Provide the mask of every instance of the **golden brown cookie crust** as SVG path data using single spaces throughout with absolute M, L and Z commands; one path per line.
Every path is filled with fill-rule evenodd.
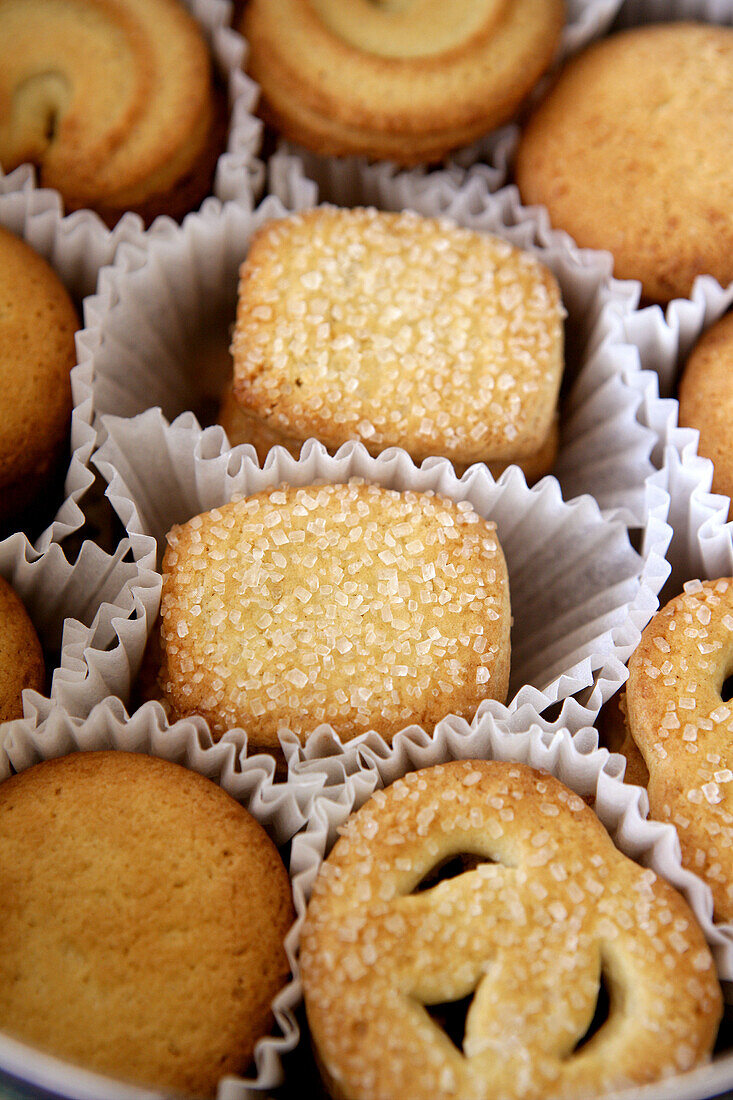
M 41 647 L 37 634 L 21 600 L 7 582 L 0 577 L 0 722 L 23 717 L 22 691 L 27 688 L 42 692 L 44 687 L 44 661 Z
M 286 136 L 326 156 L 359 153 L 408 165 L 440 159 L 444 154 L 507 121 L 550 63 L 562 29 L 564 9 L 560 0 L 539 4 L 526 0 L 456 0 L 449 7 L 435 0 L 418 0 L 406 11 L 356 0 L 252 0 L 244 11 L 242 30 L 250 45 L 248 71 L 263 89 L 265 116 Z
M 330 723 L 344 739 L 375 728 L 386 739 L 414 721 L 429 730 L 450 711 L 471 718 L 482 698 L 505 699 L 508 684 L 510 611 L 506 567 L 494 526 L 469 507 L 430 493 L 397 492 L 364 484 L 272 489 L 206 513 L 171 531 L 163 566 L 162 629 L 165 693 L 176 717 L 197 713 L 206 718 L 216 737 L 235 725 L 246 729 L 255 747 L 278 748 L 277 729 L 284 725 L 303 738 L 321 723 Z
M 0 1026 L 4 1031 L 71 1061 L 123 1079 L 197 1096 L 213 1096 L 220 1076 L 246 1070 L 256 1041 L 270 1026 L 270 1001 L 285 982 L 288 970 L 282 940 L 294 917 L 288 877 L 274 845 L 250 815 L 215 784 L 177 765 L 146 756 L 113 752 L 80 753 L 38 765 L 0 784 Z
M 0 519 L 6 519 L 32 500 L 51 478 L 67 447 L 67 436 L 72 404 L 69 374 L 76 361 L 74 335 L 79 325 L 75 309 L 64 286 L 50 266 L 26 243 L 0 227 L 0 291 L 3 297 L 0 318 Z
M 684 1070 L 709 1057 L 723 1006 L 713 960 L 689 906 L 671 887 L 621 854 L 585 802 L 550 776 L 517 764 L 463 760 L 415 772 L 375 795 L 348 821 L 316 880 L 302 935 L 301 966 L 309 1025 L 328 1083 L 350 1100 L 471 1098 L 475 1100 L 569 1098 L 594 1096 Z M 461 1051 L 431 1019 L 424 1006 L 455 1001 L 473 994 Z M 592 1038 L 575 1052 L 595 1013 L 601 972 L 610 993 L 610 1018 Z M 431 886 L 421 881 L 443 862 L 465 854 L 478 866 Z
M 687 363 L 679 386 L 679 426 L 695 428 L 700 432 L 698 453 L 714 462 L 712 491 L 733 498 L 733 439 L 731 435 L 733 420 L 733 313 L 729 313 L 712 326 L 695 347 Z
M 610 250 L 614 256 L 615 277 L 641 279 L 645 299 L 661 302 L 688 296 L 697 274 L 712 273 L 724 287 L 733 276 L 733 27 L 676 23 L 635 28 L 597 43 L 567 64 L 554 88 L 532 116 L 522 138 L 517 155 L 516 175 L 524 203 L 541 203 L 548 208 L 553 226 L 566 230 L 581 247 Z
M 674 824 L 679 835 L 683 865 L 702 877 L 712 889 L 716 921 L 733 920 L 733 706 L 723 702 L 720 690 L 733 665 L 733 580 L 725 579 L 687 582 L 684 592 L 669 602 L 649 623 L 629 663 L 627 702 L 629 729 L 644 758 L 650 774 L 648 789 L 652 817 Z
M 197 206 L 208 189 L 211 168 L 210 143 L 215 114 L 210 57 L 198 23 L 175 0 L 2 0 L 0 7 L 0 38 L 13 45 L 4 55 L 0 91 L 0 163 L 7 172 L 27 160 L 38 166 L 42 184 L 60 190 L 68 210 L 92 207 L 112 223 L 127 209 L 139 210 L 149 218 L 158 213 L 180 213 L 165 205 L 169 192 L 176 208 L 184 199 Z
M 402 446 L 415 461 L 441 454 L 463 468 L 475 461 L 519 462 L 534 456 L 553 441 L 553 424 L 563 365 L 562 304 L 555 277 L 530 255 L 501 240 L 408 212 L 396 214 L 325 207 L 265 225 L 254 239 L 240 274 L 239 300 L 233 344 L 235 397 L 245 413 L 263 421 L 267 430 L 301 441 L 313 435 L 334 450 L 349 439 L 359 439 L 374 455 L 389 446 Z
M 622 691 L 605 704 L 599 714 L 597 724 L 600 744 L 610 751 L 622 754 L 626 758 L 625 782 L 644 787 L 648 785 L 649 773 L 643 758 L 628 728 L 626 697 L 626 692 Z

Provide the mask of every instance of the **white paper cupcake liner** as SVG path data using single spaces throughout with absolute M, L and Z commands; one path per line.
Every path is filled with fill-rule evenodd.
M 57 702 L 73 715 L 85 717 L 100 700 L 110 695 L 127 695 L 145 646 L 147 634 L 156 616 L 160 598 L 161 579 L 157 573 L 140 565 L 132 553 L 129 539 L 123 539 L 112 556 L 91 542 L 84 543 L 74 564 L 69 564 L 60 546 L 53 542 L 42 553 L 34 549 L 21 532 L 0 542 L 0 575 L 9 582 L 23 602 L 43 645 L 50 682 L 50 698 L 27 689 L 23 694 L 25 720 L 35 726 Z M 0 742 L 15 729 L 15 722 L 0 723 Z
M 202 719 L 192 718 L 169 724 L 158 703 L 146 703 L 129 719 L 120 699 L 111 699 L 95 707 L 86 720 L 72 718 L 60 707 L 52 708 L 38 728 L 19 721 L 6 735 L 0 749 L 0 779 L 36 763 L 78 751 L 119 750 L 161 757 L 200 773 L 220 785 L 254 816 L 278 845 L 285 844 L 304 824 L 313 796 L 322 788 L 323 778 L 315 775 L 295 784 L 275 782 L 275 761 L 270 755 L 247 756 L 246 738 L 241 731 L 231 731 L 214 744 Z M 282 1082 L 281 1056 L 295 1047 L 300 1034 L 292 1011 L 299 998 L 299 989 L 293 977 L 271 1002 L 275 1023 L 273 1033 L 256 1043 L 254 1058 L 256 1073 L 250 1078 L 228 1077 L 221 1080 L 217 1100 L 245 1100 L 256 1090 L 273 1088 Z M 284 943 L 291 969 L 295 970 L 296 928 L 291 929 Z M 21 1047 L 19 1069 L 33 1069 L 37 1052 Z M 79 1096 L 74 1069 L 66 1065 L 63 1073 L 71 1088 L 67 1095 Z M 109 1083 L 93 1096 L 106 1100 L 118 1085 Z M 4 1037 L 0 1035 L 0 1070 L 5 1064 Z M 149 1090 L 132 1090 L 133 1095 L 150 1095 Z
M 120 243 L 139 241 L 142 236 L 142 221 L 134 214 L 125 215 L 113 230 L 109 230 L 97 215 L 87 211 L 80 211 L 64 217 L 58 192 L 34 188 L 32 169 L 25 165 L 6 177 L 0 172 L 0 225 L 24 240 L 51 265 L 75 301 L 81 318 L 81 299 L 95 288 L 100 267 L 111 263 Z M 85 518 L 80 504 L 92 483 L 94 476 L 88 465 L 96 440 L 86 408 L 89 397 L 83 371 L 77 366 L 72 370 L 71 379 L 74 406 L 71 425 L 70 458 L 64 491 L 65 498 L 55 516 L 49 514 L 47 527 L 35 541 L 36 548 L 41 552 L 52 542 L 58 542 L 81 527 Z
M 498 190 L 507 180 L 507 157 L 503 154 L 505 126 L 469 145 L 453 152 L 447 157 L 444 168 L 436 170 L 424 167 L 403 171 L 390 162 L 370 162 L 367 158 L 353 156 L 341 158 L 319 156 L 292 142 L 281 141 L 276 152 L 268 162 L 268 190 L 287 204 L 287 190 L 309 180 L 318 190 L 320 200 L 348 206 L 367 203 L 380 205 L 378 197 L 384 187 L 404 188 L 408 191 L 420 189 L 426 179 L 435 176 L 449 183 L 459 182 L 466 167 L 473 166 L 489 190 Z M 605 33 L 618 13 L 622 0 L 569 0 L 566 4 L 566 22 L 559 44 L 556 65 Z M 360 195 L 371 196 L 366 198 L 354 198 L 356 186 Z M 544 84 L 543 80 L 532 95 L 536 94 Z M 313 197 L 310 205 L 319 200 Z
M 227 89 L 229 112 L 226 150 L 218 157 L 212 193 L 222 201 L 237 200 L 251 207 L 255 196 L 262 190 L 265 174 L 264 165 L 258 158 L 262 140 L 262 122 L 252 114 L 258 97 L 258 87 L 242 72 L 246 51 L 246 42 L 231 26 L 232 6 L 229 0 L 182 0 L 200 26 L 209 45 L 215 66 Z M 33 169 L 27 164 L 23 166 L 33 180 Z M 95 288 L 93 282 L 84 289 L 88 294 Z M 3 174 L 0 168 L 0 186 L 4 185 Z M 63 203 L 59 193 L 54 191 L 58 202 Z M 11 181 L 15 172 L 4 178 Z
M 281 448 L 273 448 L 261 470 L 251 447 L 240 446 L 230 450 L 222 428 L 200 429 L 192 414 L 183 414 L 171 426 L 157 409 L 130 419 L 106 417 L 103 425 L 108 438 L 93 460 L 110 483 L 109 498 L 128 530 L 132 542 L 153 535 L 161 558 L 166 533 L 172 525 L 230 500 L 235 494 L 250 494 L 284 482 L 304 486 L 319 480 L 342 483 L 355 476 L 390 488 L 439 491 L 457 501 L 468 500 L 481 515 L 495 520 L 508 565 L 514 624 L 509 714 L 529 705 L 536 714 L 556 704 L 566 724 L 587 725 L 625 677 L 624 663 L 657 605 L 656 593 L 669 572 L 663 554 L 671 533 L 664 522 L 668 500 L 659 492 L 643 558 L 630 547 L 625 524 L 603 519 L 595 502 L 587 496 L 564 504 L 557 481 L 547 477 L 530 491 L 518 467 L 509 468 L 496 483 L 483 465 L 472 466 L 459 481 L 447 459 L 430 458 L 417 468 L 405 452 L 393 447 L 373 459 L 361 444 L 347 443 L 332 458 L 317 441 L 307 441 L 298 461 Z M 508 714 L 502 705 L 488 700 L 479 707 L 477 719 L 485 712 Z M 152 550 L 141 559 L 148 569 L 155 566 Z
M 212 200 L 180 228 L 167 223 L 152 227 L 141 246 L 121 247 L 113 266 L 102 271 L 97 295 L 85 301 L 86 327 L 78 338 L 80 375 L 92 396 L 80 412 L 88 423 L 106 413 L 133 416 L 157 404 L 169 419 L 189 409 L 205 420 L 213 415 L 213 394 L 221 390 L 231 365 L 228 349 L 230 328 L 235 316 L 238 269 L 254 232 L 269 218 L 285 216 L 286 208 L 271 196 L 254 211 Z M 446 215 L 468 229 L 497 234 L 530 251 L 556 273 L 567 310 L 567 381 L 575 379 L 561 419 L 561 443 L 557 469 L 566 498 L 590 492 L 604 509 L 614 509 L 628 524 L 642 526 L 646 521 L 645 481 L 656 469 L 649 458 L 657 444 L 657 433 L 637 416 L 640 406 L 657 403 L 656 377 L 641 370 L 638 353 L 627 341 L 620 320 L 632 312 L 638 298 L 638 284 L 613 281 L 609 254 L 577 249 L 566 235 L 550 230 L 545 213 L 521 207 L 516 189 L 508 188 L 493 196 L 477 178 L 451 190 L 427 176 L 424 188 L 407 204 L 428 216 Z M 382 193 L 380 206 L 399 210 L 405 197 L 397 186 Z M 289 196 L 295 209 L 307 208 L 310 193 L 307 187 Z

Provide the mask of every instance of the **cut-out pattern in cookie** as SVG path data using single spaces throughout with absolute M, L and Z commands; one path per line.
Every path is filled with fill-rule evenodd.
M 415 772 L 375 795 L 347 824 L 316 881 L 303 933 L 301 958 L 308 1019 L 326 1080 L 336 1096 L 359 1100 L 460 1098 L 466 1100 L 509 1098 L 586 1097 L 687 1069 L 707 1056 L 714 1041 L 721 1010 L 721 994 L 704 937 L 685 901 L 669 886 L 622 855 L 582 799 L 549 776 L 517 764 L 464 761 Z M 488 861 L 416 894 L 413 889 L 440 861 L 456 853 L 474 853 Z M 442 1023 L 434 1021 L 426 1008 L 470 997 L 461 1051 Z M 604 985 L 609 999 L 607 1018 L 589 1038 L 597 1011 Z

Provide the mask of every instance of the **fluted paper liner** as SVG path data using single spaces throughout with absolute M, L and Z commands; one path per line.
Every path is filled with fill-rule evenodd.
M 16 722 L 5 735 L 0 752 L 0 779 L 45 760 L 79 751 L 118 750 L 143 753 L 160 757 L 194 770 L 217 783 L 251 813 L 277 844 L 285 844 L 304 824 L 313 796 L 322 788 L 323 778 L 314 774 L 294 784 L 275 781 L 275 760 L 269 755 L 247 756 L 246 735 L 240 730 L 229 731 L 215 744 L 202 718 L 191 718 L 169 724 L 159 703 L 148 702 L 129 718 L 120 699 L 109 699 L 95 707 L 85 720 L 72 718 L 60 707 L 53 707 L 35 729 L 30 722 Z M 257 1042 L 254 1055 L 256 1073 L 252 1078 L 225 1077 L 219 1085 L 218 1100 L 246 1100 L 252 1089 L 270 1089 L 282 1081 L 281 1055 L 295 1047 L 299 1034 L 292 1010 L 300 992 L 292 977 L 271 1003 L 276 1025 L 273 1033 Z M 290 965 L 294 972 L 296 935 L 293 927 L 286 938 L 285 945 Z M 22 1046 L 20 1052 L 9 1051 L 20 1058 L 20 1070 L 35 1061 L 36 1052 Z M 79 1096 L 74 1067 L 65 1066 L 64 1076 L 70 1079 L 70 1095 Z M 93 1094 L 97 1100 L 118 1088 L 107 1081 L 107 1088 Z M 4 1037 L 0 1035 L 0 1066 L 6 1065 Z M 132 1096 L 150 1095 L 149 1090 L 132 1090 Z
M 115 264 L 102 272 L 97 295 L 86 300 L 86 327 L 78 338 L 80 365 L 91 388 L 92 403 L 83 407 L 87 422 L 106 413 L 131 416 L 158 405 L 169 419 L 188 409 L 210 420 L 231 364 L 228 350 L 230 326 L 235 316 L 238 268 L 257 229 L 268 219 L 286 216 L 288 210 L 271 196 L 252 212 L 230 203 L 222 207 L 212 199 L 199 214 L 189 216 L 180 228 L 168 223 L 153 227 L 141 247 L 120 247 Z M 440 186 L 429 179 L 419 201 L 410 203 L 423 215 L 447 215 L 470 229 L 497 234 L 528 250 L 557 275 L 567 312 L 567 375 L 576 379 L 562 411 L 560 452 L 556 469 L 567 498 L 589 491 L 604 509 L 614 509 L 628 523 L 640 526 L 646 522 L 645 480 L 655 471 L 650 458 L 658 436 L 638 415 L 641 406 L 658 404 L 655 374 L 642 371 L 637 350 L 626 341 L 621 322 L 635 307 L 639 286 L 612 280 L 610 255 L 576 248 L 565 234 L 550 231 L 535 211 L 520 207 L 515 188 L 492 195 L 475 179 L 452 192 L 449 203 L 442 202 Z M 397 209 L 403 197 L 395 192 L 382 205 Z M 306 194 L 291 195 L 295 207 L 307 205 Z
M 422 166 L 411 170 L 401 169 L 389 161 L 370 162 L 366 157 L 349 156 L 344 158 L 319 156 L 294 143 L 281 140 L 277 152 L 268 161 L 269 190 L 286 202 L 282 189 L 285 182 L 284 174 L 293 173 L 318 188 L 321 200 L 351 206 L 366 202 L 378 203 L 378 196 L 383 188 L 397 187 L 408 192 L 421 188 L 426 181 L 437 175 L 449 183 L 460 179 L 464 168 L 475 165 L 475 172 L 481 176 L 489 190 L 496 190 L 507 181 L 507 157 L 501 155 L 501 144 L 497 146 L 508 127 L 503 127 L 484 136 L 469 146 L 452 151 L 448 156 L 444 167 L 437 170 Z M 566 0 L 566 22 L 562 32 L 554 65 L 558 64 L 606 32 L 618 13 L 623 0 Z M 530 100 L 540 93 L 546 80 L 545 76 L 530 95 Z M 355 198 L 355 187 L 361 193 L 372 194 L 371 199 Z
M 447 459 L 430 458 L 417 468 L 405 451 L 393 447 L 374 459 L 360 443 L 347 443 L 332 457 L 317 441 L 307 441 L 298 461 L 281 448 L 273 448 L 261 469 L 250 446 L 229 447 L 222 428 L 200 429 L 192 414 L 183 414 L 171 426 L 157 409 L 129 419 L 105 416 L 103 424 L 107 439 L 93 460 L 110 483 L 109 498 L 129 532 L 132 545 L 152 535 L 162 558 L 166 533 L 173 525 L 232 499 L 284 483 L 301 486 L 319 482 L 345 482 L 355 476 L 391 489 L 440 492 L 456 501 L 469 501 L 479 514 L 495 521 L 508 566 L 514 624 L 509 712 L 517 711 L 526 704 L 541 712 L 557 702 L 567 721 L 581 726 L 593 720 L 604 699 L 625 679 L 624 663 L 657 605 L 656 593 L 668 574 L 663 553 L 671 533 L 664 522 L 668 500 L 661 490 L 657 496 L 642 557 L 631 548 L 624 523 L 603 520 L 597 505 L 589 496 L 563 503 L 558 482 L 548 477 L 529 490 L 518 467 L 510 467 L 496 483 L 484 465 L 472 466 L 459 481 Z M 501 704 L 486 700 L 477 713 L 507 713 Z M 154 569 L 154 552 L 141 546 L 141 564 Z

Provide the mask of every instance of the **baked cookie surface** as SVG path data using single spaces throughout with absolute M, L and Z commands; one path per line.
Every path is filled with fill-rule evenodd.
M 41 692 L 44 688 L 44 660 L 40 643 L 32 623 L 21 601 L 9 584 L 0 577 L 0 722 L 23 717 L 22 692 L 26 687 Z
M 409 213 L 391 214 L 369 209 L 344 210 L 326 207 L 266 225 L 254 240 L 241 270 L 237 321 L 233 341 L 235 397 L 244 414 L 262 422 L 266 431 L 300 442 L 313 435 L 333 450 L 349 439 L 358 439 L 375 455 L 388 446 L 403 446 L 417 463 L 430 455 L 444 455 L 462 468 L 475 461 L 520 462 L 538 457 L 542 473 L 552 462 L 557 444 L 556 407 L 563 366 L 562 302 L 554 276 L 531 256 L 502 240 L 459 228 L 454 224 Z
M 733 498 L 733 437 L 730 430 L 733 420 L 733 313 L 729 313 L 710 328 L 696 345 L 686 365 L 679 387 L 679 425 L 699 430 L 698 454 L 712 460 L 714 465 L 712 491 Z
M 563 26 L 564 10 L 561 0 L 455 0 L 450 5 L 437 0 L 415 0 L 410 4 L 374 4 L 366 0 L 251 0 L 244 12 L 242 30 L 250 45 L 248 71 L 264 91 L 263 113 L 285 136 L 327 156 L 359 153 L 407 165 L 438 160 L 453 148 L 466 144 L 509 119 L 551 61 Z
M 449 712 L 471 717 L 482 698 L 505 699 L 508 684 L 510 611 L 506 566 L 494 527 L 469 507 L 436 495 L 394 491 L 354 483 L 271 490 L 213 510 L 171 531 L 163 568 L 161 683 L 175 716 L 201 713 L 217 736 L 233 726 L 244 726 L 255 746 L 278 750 L 277 729 L 284 725 L 301 737 L 326 721 L 345 739 L 374 728 L 387 739 L 413 721 L 430 729 Z
M 0 1027 L 10 1034 L 75 1063 L 124 1079 L 197 1096 L 213 1096 L 220 1077 L 247 1069 L 255 1043 L 270 1027 L 270 1002 L 289 974 L 282 939 L 294 919 L 288 877 L 275 847 L 255 820 L 219 787 L 195 773 L 157 758 L 119 752 L 76 754 L 38 765 L 0 784 Z
M 683 865 L 704 879 L 712 889 L 716 921 L 733 920 L 733 706 L 720 695 L 733 662 L 733 582 L 729 577 L 712 581 L 692 581 L 651 620 L 629 662 L 629 677 L 626 694 L 629 729 L 650 771 L 648 790 L 652 817 L 675 825 L 680 841 Z
M 517 764 L 464 760 L 414 772 L 374 795 L 347 823 L 316 879 L 302 935 L 301 964 L 308 1021 L 326 1082 L 334 1095 L 355 1100 L 470 1098 L 474 1100 L 584 1098 L 669 1075 L 704 1061 L 712 1049 L 723 1005 L 714 965 L 702 933 L 684 899 L 662 881 L 621 854 L 585 802 L 552 777 Z M 451 1038 L 436 1021 L 436 1013 L 470 997 L 463 1038 Z M 609 1017 L 592 1037 L 582 1042 L 594 1016 L 602 979 L 610 995 Z
M 0 423 L 0 519 L 7 519 L 31 501 L 51 478 L 58 463 L 63 463 L 72 406 L 70 372 L 76 361 L 74 334 L 79 325 L 75 309 L 64 286 L 50 266 L 26 243 L 0 227 Z
M 91 207 L 113 224 L 124 210 L 137 210 L 149 221 L 159 212 L 179 216 L 199 203 L 208 191 L 217 153 L 210 150 L 216 114 L 208 49 L 197 23 L 176 0 L 2 0 L 0 7 L 0 42 L 3 48 L 0 69 L 0 163 L 6 172 L 27 161 L 37 165 L 42 185 L 60 190 L 67 210 Z
M 733 276 L 733 27 L 676 23 L 639 27 L 598 42 L 568 64 L 550 93 L 530 118 L 517 151 L 516 176 L 524 202 L 545 204 L 554 227 L 566 230 L 581 247 L 609 250 L 613 255 L 615 277 L 640 279 L 646 300 L 662 302 L 689 296 L 695 276 L 709 272 L 725 287 Z

